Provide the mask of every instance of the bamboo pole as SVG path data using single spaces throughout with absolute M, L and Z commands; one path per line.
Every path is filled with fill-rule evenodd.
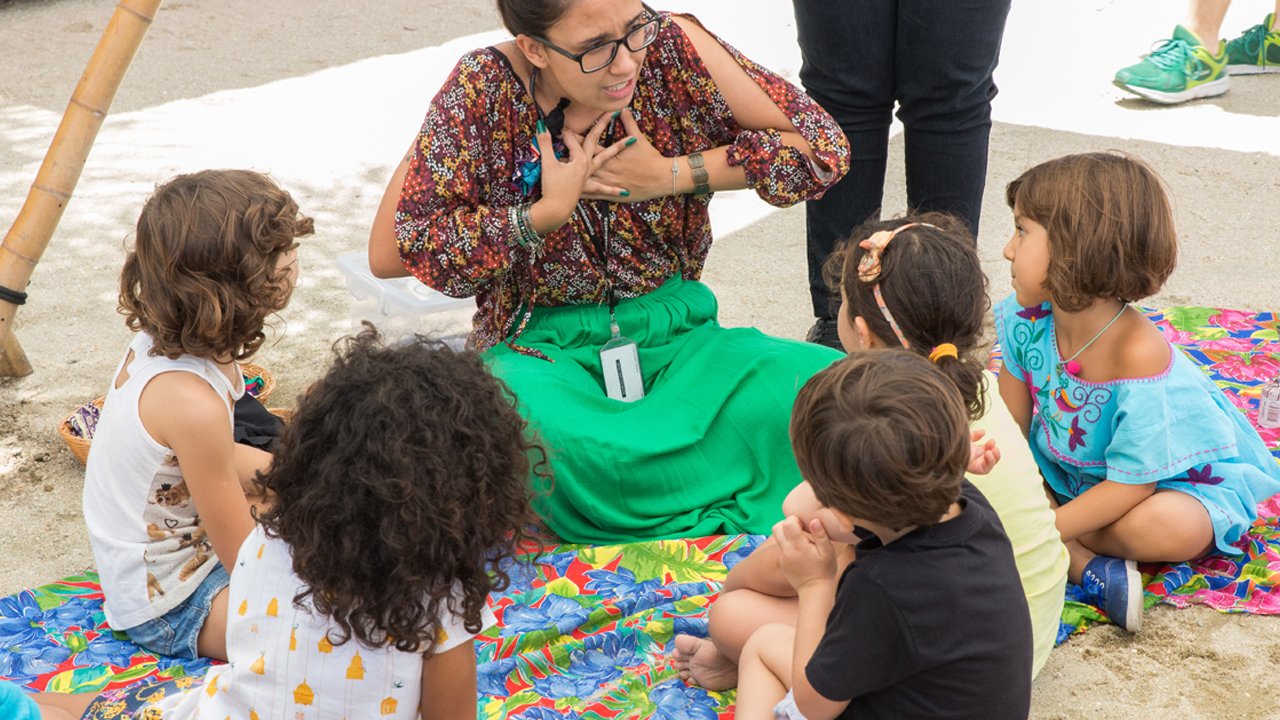
M 0 246 L 0 287 L 24 293 L 36 265 L 44 252 L 80 177 L 84 164 L 119 87 L 160 5 L 163 0 L 120 0 L 78 84 L 26 200 Z M 22 376 L 32 373 L 31 366 L 12 332 L 13 319 L 18 306 L 0 296 L 0 376 Z
M 16 336 L 11 333 L 3 350 L 0 354 L 0 377 L 23 377 L 29 375 L 33 372 L 33 368 L 23 352 Z

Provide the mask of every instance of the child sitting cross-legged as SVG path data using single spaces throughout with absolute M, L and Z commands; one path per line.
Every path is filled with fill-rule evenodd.
M 1130 304 L 1157 293 L 1176 265 L 1177 242 L 1171 205 L 1159 176 L 1140 160 L 1111 152 L 1064 156 L 1033 167 L 1008 185 L 1005 197 L 1014 214 L 1015 230 L 1004 250 L 1014 292 L 994 308 L 997 333 L 1005 355 L 998 381 L 1001 395 L 1030 442 L 1031 451 L 1056 502 L 1056 525 L 1071 554 L 1070 575 L 1114 622 L 1136 633 L 1142 622 L 1143 588 L 1137 562 L 1178 563 L 1217 553 L 1240 556 L 1240 543 L 1258 516 L 1257 505 L 1280 491 L 1280 469 L 1252 424 L 1185 354 L 1173 347 L 1151 320 Z
M 983 495 L 963 478 L 971 453 L 967 413 L 959 392 L 928 360 L 905 351 L 859 352 L 814 376 L 799 392 L 791 419 L 791 440 L 799 467 L 818 500 L 847 532 L 858 527 L 874 535 L 856 546 L 857 557 L 836 581 L 836 554 L 822 522 L 814 518 L 806 528 L 793 516 L 774 526 L 782 573 L 799 594 L 796 624 L 765 624 L 750 637 L 740 657 L 737 716 L 741 720 L 820 720 L 886 717 L 1026 719 L 1030 705 L 1032 653 L 1031 622 L 1009 539 Z

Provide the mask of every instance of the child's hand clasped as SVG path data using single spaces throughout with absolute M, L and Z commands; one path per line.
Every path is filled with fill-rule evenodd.
M 967 471 L 972 474 L 985 475 L 989 473 L 1001 459 L 1000 451 L 994 439 L 988 439 L 985 443 L 981 442 L 986 434 L 986 430 L 971 430 L 971 458 Z
M 816 581 L 834 582 L 837 565 L 835 551 L 820 520 L 811 521 L 809 531 L 805 531 L 796 517 L 791 516 L 776 524 L 773 529 L 773 537 L 780 549 L 780 567 L 787 581 L 798 591 Z

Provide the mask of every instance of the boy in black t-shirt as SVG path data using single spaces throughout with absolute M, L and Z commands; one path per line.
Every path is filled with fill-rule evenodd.
M 1033 646 L 1029 612 L 1009 542 L 995 514 L 979 491 L 962 478 L 970 458 L 970 437 L 965 408 L 956 387 L 919 355 L 881 351 L 853 355 L 813 377 L 798 394 L 791 422 L 791 439 L 799 468 L 819 499 L 849 531 L 856 526 L 875 535 L 856 546 L 856 558 L 836 584 L 836 557 L 821 522 L 815 520 L 807 530 L 792 516 L 774 526 L 782 571 L 798 593 L 799 612 L 796 626 L 766 624 L 747 641 L 739 668 L 737 720 L 816 720 L 882 718 L 942 718 L 1025 719 L 1029 713 Z

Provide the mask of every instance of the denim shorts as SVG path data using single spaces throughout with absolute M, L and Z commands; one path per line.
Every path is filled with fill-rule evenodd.
M 196 659 L 198 654 L 198 636 L 210 611 L 213 600 L 230 582 L 229 575 L 219 561 L 192 594 L 163 616 L 134 627 L 125 630 L 131 640 L 152 653 L 191 660 Z

